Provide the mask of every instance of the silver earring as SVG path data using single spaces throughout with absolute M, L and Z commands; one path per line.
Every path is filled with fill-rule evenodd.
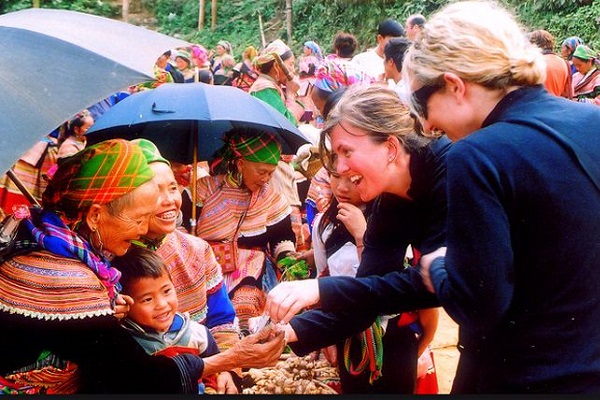
M 98 230 L 94 228 L 93 230 L 92 228 L 92 233 L 95 234 L 97 242 L 98 242 L 97 246 L 94 245 L 93 242 L 91 243 L 94 248 L 100 253 L 102 253 L 103 249 L 103 243 L 100 234 Z
M 243 175 L 241 171 L 238 171 L 236 175 L 236 181 L 238 184 L 238 186 L 242 186 L 243 179 Z

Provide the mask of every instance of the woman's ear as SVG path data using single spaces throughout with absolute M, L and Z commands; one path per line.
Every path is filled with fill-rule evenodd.
M 465 97 L 466 86 L 464 81 L 457 75 L 453 73 L 444 73 L 444 79 L 447 92 L 452 95 L 457 96 L 459 99 Z
M 235 162 L 237 170 L 236 172 L 237 172 L 241 173 L 243 169 L 244 163 L 244 159 L 242 158 L 238 158 Z
M 387 159 L 389 163 L 394 162 L 398 156 L 399 146 L 401 146 L 397 137 L 393 136 L 390 136 L 387 141 Z
M 101 221 L 102 217 L 102 206 L 98 204 L 92 204 L 88 211 L 86 215 L 86 222 L 91 231 L 95 231 Z

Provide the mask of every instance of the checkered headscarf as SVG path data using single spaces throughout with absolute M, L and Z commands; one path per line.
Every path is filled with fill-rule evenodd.
M 277 165 L 280 159 L 281 153 L 281 149 L 280 145 L 273 135 L 264 131 L 249 129 L 233 129 L 225 134 L 224 140 L 225 142 L 224 146 L 215 153 L 214 160 L 211 164 L 211 170 L 213 170 L 222 163 L 226 163 L 239 158 L 243 158 L 249 161 Z
M 93 204 L 103 204 L 108 203 L 122 196 L 154 178 L 153 174 L 140 147 L 122 139 L 114 139 L 105 141 L 89 147 L 70 157 L 59 159 L 58 168 L 43 194 L 42 201 L 44 209 L 55 211 L 65 215 L 70 219 L 85 211 Z

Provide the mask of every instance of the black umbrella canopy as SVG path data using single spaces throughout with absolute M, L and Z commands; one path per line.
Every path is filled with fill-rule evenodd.
M 197 160 L 209 160 L 215 151 L 223 145 L 223 133 L 235 127 L 246 127 L 259 129 L 273 134 L 280 143 L 284 154 L 294 154 L 300 146 L 310 142 L 301 131 L 278 111 L 268 104 L 235 87 L 194 83 L 165 83 L 157 88 L 133 94 L 118 103 L 103 114 L 87 132 L 88 145 L 104 140 L 115 138 L 135 139 L 141 137 L 153 141 L 159 148 L 163 156 L 171 160 L 189 164 L 195 162 L 193 148 L 197 148 Z
M 0 16 L 0 99 L 0 172 L 8 170 L 24 152 L 66 120 L 83 109 L 131 85 L 154 79 L 153 67 L 159 55 L 172 48 L 189 45 L 188 42 L 124 22 L 73 11 L 45 9 L 29 9 L 6 14 Z

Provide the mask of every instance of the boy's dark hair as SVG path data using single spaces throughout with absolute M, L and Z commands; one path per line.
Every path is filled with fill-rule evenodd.
M 345 58 L 349 58 L 353 56 L 356 49 L 358 45 L 357 41 L 354 35 L 344 32 L 340 32 L 335 36 L 334 41 L 334 48 L 336 53 L 341 57 Z
M 132 245 L 125 255 L 115 257 L 110 264 L 121 272 L 120 282 L 122 286 L 122 292 L 125 294 L 129 293 L 132 284 L 142 278 L 158 278 L 167 274 L 171 280 L 171 276 L 166 265 L 160 256 L 153 251 L 145 247 L 136 245 Z
M 392 59 L 398 72 L 401 72 L 404 55 L 406 51 L 410 44 L 408 40 L 402 37 L 394 37 L 389 40 L 386 44 L 384 48 L 384 56 L 385 60 Z

